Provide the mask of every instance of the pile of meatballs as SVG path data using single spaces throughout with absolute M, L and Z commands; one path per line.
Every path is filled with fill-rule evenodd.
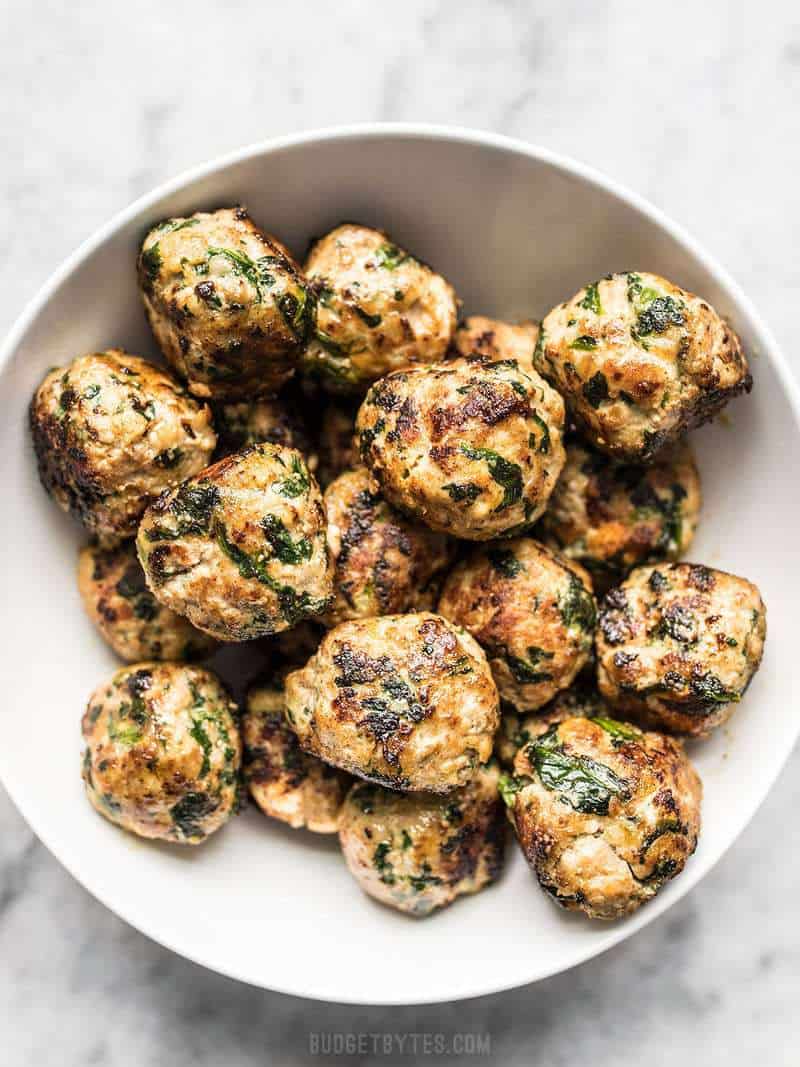
M 681 740 L 707 737 L 729 718 L 759 667 L 767 628 L 759 589 L 746 579 L 681 559 L 691 545 L 700 512 L 701 486 L 687 433 L 752 385 L 736 333 L 703 299 L 652 273 L 626 271 L 591 282 L 536 323 L 460 317 L 453 286 L 380 230 L 343 224 L 312 244 L 302 268 L 280 241 L 261 230 L 241 207 L 167 219 L 149 230 L 138 253 L 137 274 L 144 308 L 166 367 L 116 348 L 82 355 L 47 374 L 31 401 L 30 422 L 42 485 L 91 535 L 78 561 L 78 585 L 89 619 L 125 665 L 96 688 L 83 714 L 83 779 L 89 801 L 104 818 L 137 835 L 182 844 L 199 844 L 229 821 L 247 793 L 265 816 L 318 833 L 337 833 L 348 869 L 368 895 L 419 917 L 489 885 L 502 871 L 508 824 L 542 888 L 561 906 L 607 920 L 631 913 L 681 871 L 698 844 L 702 785 Z M 251 642 L 253 670 L 224 682 L 202 663 L 227 643 Z

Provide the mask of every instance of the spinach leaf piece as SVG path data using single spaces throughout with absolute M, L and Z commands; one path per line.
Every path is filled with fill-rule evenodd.
M 586 756 L 567 754 L 558 740 L 558 725 L 554 724 L 544 735 L 531 743 L 528 748 L 528 756 L 545 788 L 558 794 L 559 799 L 577 811 L 586 814 L 608 815 L 610 802 L 613 797 L 628 798 L 630 794 L 628 783 L 613 772 L 609 767 Z
M 506 509 L 521 499 L 523 485 L 521 469 L 518 464 L 512 462 L 490 449 L 484 448 L 474 448 L 463 443 L 459 446 L 461 453 L 473 460 L 484 460 L 487 464 L 491 478 L 503 488 L 503 498 L 501 502 L 494 510 L 498 512 Z

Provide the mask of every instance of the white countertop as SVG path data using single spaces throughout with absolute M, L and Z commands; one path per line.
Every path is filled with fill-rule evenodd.
M 582 159 L 634 188 L 690 229 L 737 277 L 765 316 L 796 368 L 800 230 L 799 180 L 800 18 L 789 0 L 652 4 L 569 0 L 372 3 L 362 0 L 280 5 L 144 0 L 128 5 L 86 0 L 77 5 L 3 0 L 0 87 L 1 329 L 5 329 L 59 261 L 114 212 L 169 175 L 244 143 L 326 124 L 384 119 L 456 123 L 512 134 Z M 179 959 L 116 919 L 74 882 L 34 838 L 4 794 L 0 794 L 0 1060 L 9 1067 L 243 1065 L 316 1063 L 308 1033 L 473 1032 L 490 1035 L 491 1060 L 508 1065 L 534 1062 L 602 1067 L 638 1060 L 649 1067 L 680 1064 L 701 1055 L 705 1065 L 795 1064 L 800 965 L 797 887 L 800 870 L 800 759 L 797 752 L 746 833 L 703 884 L 667 914 L 621 947 L 563 976 L 510 993 L 454 1005 L 382 1010 L 323 1005 L 253 990 Z M 338 1062 L 411 1063 L 415 1059 L 396 1044 L 392 1055 L 358 1054 Z

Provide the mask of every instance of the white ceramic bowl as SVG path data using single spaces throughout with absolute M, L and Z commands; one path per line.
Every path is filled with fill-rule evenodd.
M 136 202 L 79 249 L 56 273 L 17 322 L 2 351 L 0 457 L 4 495 L 4 587 L 1 607 L 5 690 L 0 768 L 4 783 L 38 836 L 85 887 L 126 920 L 169 948 L 220 972 L 260 986 L 309 997 L 360 1003 L 412 1003 L 461 998 L 509 988 L 564 970 L 629 936 L 673 904 L 709 870 L 751 818 L 792 747 L 800 722 L 793 700 L 800 668 L 795 641 L 800 585 L 793 531 L 798 521 L 798 391 L 770 334 L 738 287 L 691 238 L 637 197 L 586 168 L 540 149 L 483 133 L 422 127 L 382 126 L 324 131 L 255 146 L 199 168 Z M 728 727 L 692 751 L 705 783 L 704 830 L 699 847 L 684 873 L 632 918 L 607 926 L 562 913 L 542 894 L 514 846 L 509 848 L 509 867 L 499 884 L 428 919 L 416 921 L 387 910 L 362 895 L 345 870 L 335 840 L 292 831 L 250 810 L 201 847 L 188 850 L 144 843 L 99 818 L 85 800 L 79 774 L 79 720 L 88 694 L 117 664 L 82 614 L 75 582 L 75 554 L 83 535 L 55 507 L 38 485 L 26 424 L 27 401 L 48 367 L 111 344 L 155 355 L 136 289 L 134 258 L 144 230 L 165 216 L 245 202 L 256 220 L 302 254 L 309 239 L 345 219 L 382 226 L 451 279 L 469 311 L 511 318 L 538 316 L 596 276 L 625 269 L 653 270 L 702 295 L 732 321 L 752 359 L 754 393 L 731 406 L 724 420 L 695 434 L 706 499 L 692 558 L 756 580 L 768 604 L 769 634 L 763 666 Z

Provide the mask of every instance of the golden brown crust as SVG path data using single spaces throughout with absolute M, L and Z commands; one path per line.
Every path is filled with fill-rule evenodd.
M 471 316 L 459 324 L 454 336 L 449 355 L 456 357 L 477 355 L 492 360 L 514 359 L 529 372 L 533 369 L 533 356 L 540 329 L 538 322 L 526 321 L 514 324 L 481 316 Z
M 679 741 L 604 717 L 592 718 L 577 717 L 530 724 L 531 740 L 517 752 L 513 781 L 505 785 L 512 820 L 521 848 L 543 888 L 561 905 L 599 919 L 615 919 L 631 913 L 656 894 L 664 883 L 681 872 L 696 846 L 700 827 L 701 784 Z
M 188 620 L 160 604 L 149 590 L 133 544 L 129 542 L 115 549 L 105 549 L 90 545 L 80 551 L 78 567 L 78 587 L 86 613 L 103 638 L 122 659 L 130 663 L 152 660 L 194 660 L 211 655 L 217 649 L 217 642 L 191 625 Z
M 577 442 L 567 445 L 567 461 L 538 528 L 542 540 L 566 557 L 586 567 L 598 592 L 604 592 L 623 579 L 634 566 L 663 558 L 676 559 L 686 552 L 693 540 L 701 504 L 700 480 L 690 446 L 684 442 L 662 451 L 650 466 L 618 462 Z
M 84 742 L 83 776 L 88 798 L 97 811 L 112 822 L 140 836 L 184 844 L 197 844 L 221 827 L 237 809 L 241 747 L 235 705 L 214 673 L 189 664 L 145 662 L 121 669 L 92 694 L 82 721 Z
M 433 363 L 443 358 L 457 323 L 457 304 L 453 288 L 439 275 L 392 242 L 384 232 L 347 223 L 328 233 L 313 245 L 304 268 L 318 298 L 317 330 L 305 354 L 305 368 L 332 392 L 363 393 L 370 383 L 394 370 L 415 363 Z
M 738 336 L 705 301 L 652 273 L 613 274 L 579 291 L 573 298 L 553 309 L 543 321 L 534 359 L 537 369 L 562 393 L 573 416 L 592 445 L 622 459 L 645 463 L 686 431 L 712 418 L 734 396 L 750 390 L 752 381 Z
M 356 422 L 362 458 L 387 499 L 398 508 L 417 517 L 432 528 L 468 540 L 487 540 L 529 527 L 542 514 L 565 461 L 562 440 L 564 409 L 562 399 L 536 372 L 524 370 L 515 360 L 489 361 L 479 357 L 453 359 L 433 366 L 412 368 L 389 375 L 371 387 L 359 411 Z
M 296 736 L 286 722 L 284 687 L 279 677 L 258 680 L 249 690 L 241 726 L 244 745 L 243 776 L 251 796 L 262 812 L 295 828 L 305 828 L 316 833 L 335 833 L 338 828 L 339 812 L 352 778 L 302 750 Z
M 597 636 L 598 688 L 610 703 L 646 724 L 679 733 L 702 737 L 729 718 L 760 665 L 766 633 L 766 609 L 757 588 L 745 579 L 694 563 L 676 563 L 639 567 L 620 586 L 610 591 L 601 606 Z
M 334 602 L 324 618 L 329 626 L 350 619 L 433 609 L 438 595 L 440 574 L 452 557 L 447 537 L 407 519 L 394 509 L 374 490 L 369 473 L 363 468 L 341 474 L 326 490 L 324 498 L 328 520 L 328 542 L 334 566 Z
M 503 863 L 506 823 L 497 789 L 498 769 L 491 765 L 480 769 L 470 783 L 442 797 L 426 793 L 401 794 L 367 783 L 356 783 L 349 792 L 340 818 L 340 842 L 349 870 L 364 891 L 386 905 L 419 918 L 452 903 L 457 897 L 482 890 L 498 877 Z
M 258 229 L 243 208 L 230 208 L 166 220 L 147 233 L 138 260 L 138 277 L 148 321 L 167 361 L 195 395 L 220 399 L 250 399 L 256 395 L 276 392 L 292 375 L 315 326 L 315 298 L 299 269 L 282 244 Z
M 532 538 L 519 538 L 476 549 L 452 570 L 445 582 L 438 607 L 440 614 L 468 630 L 486 652 L 502 700 L 521 711 L 533 711 L 543 706 L 560 690 L 568 687 L 591 658 L 596 611 L 589 578 L 581 568 L 564 560 Z
M 145 360 L 116 348 L 75 358 L 72 363 L 49 372 L 35 394 L 30 407 L 30 423 L 42 484 L 62 509 L 71 513 L 92 533 L 109 546 L 132 536 L 145 509 L 162 491 L 205 467 L 217 442 L 208 407 L 191 398 L 172 376 Z
M 143 517 L 136 545 L 151 590 L 161 602 L 189 618 L 195 626 L 225 641 L 243 641 L 288 629 L 304 619 L 322 614 L 332 595 L 332 575 L 326 541 L 326 521 L 321 492 L 299 451 L 275 445 L 259 444 L 227 457 L 159 499 Z
M 447 792 L 464 784 L 491 755 L 493 737 L 499 722 L 497 691 L 484 655 L 472 638 L 435 614 L 421 613 L 344 622 L 328 633 L 306 667 L 289 675 L 286 685 L 287 717 L 305 750 L 360 777 L 401 790 Z

